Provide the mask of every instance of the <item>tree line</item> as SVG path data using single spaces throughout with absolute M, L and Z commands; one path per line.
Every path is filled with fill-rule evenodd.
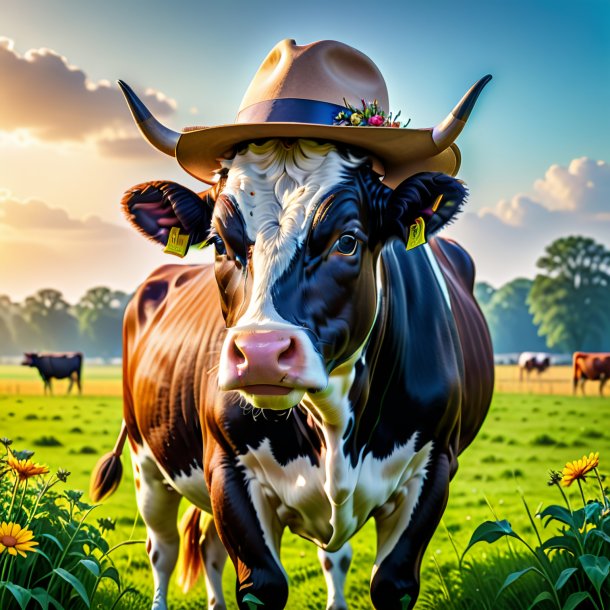
M 33 352 L 52 351 L 82 351 L 88 356 L 111 358 L 121 356 L 122 325 L 123 312 L 131 296 L 123 292 L 101 286 L 89 289 L 75 305 L 68 304 L 60 291 L 48 288 L 40 290 L 20 303 L 14 303 L 7 295 L 0 295 L 0 356 L 17 356 L 29 351 Z
M 549 245 L 537 263 L 539 272 L 534 280 L 517 278 L 496 289 L 486 282 L 475 284 L 475 294 L 490 326 L 495 353 L 510 353 L 524 351 L 553 351 L 570 353 L 574 351 L 610 351 L 610 250 L 587 237 L 572 236 L 558 239 Z M 89 289 L 75 306 L 67 303 L 61 292 L 53 289 L 41 289 L 21 303 L 13 303 L 8 296 L 0 296 L 0 356 L 17 356 L 26 351 L 83 351 L 88 357 L 121 357 L 122 321 L 123 313 L 131 295 L 100 286 Z
M 578 236 L 570 236 L 558 239 L 547 246 L 543 255 L 536 264 L 539 271 L 534 280 L 519 278 L 511 281 L 497 289 L 484 282 L 475 285 L 475 294 L 489 324 L 495 353 L 510 353 L 524 351 L 551 351 L 569 353 L 576 351 L 610 351 L 610 250 L 589 238 Z

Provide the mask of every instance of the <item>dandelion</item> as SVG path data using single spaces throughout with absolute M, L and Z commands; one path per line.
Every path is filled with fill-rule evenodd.
M 6 549 L 8 553 L 15 556 L 18 554 L 26 558 L 26 552 L 35 552 L 34 546 L 39 544 L 33 540 L 33 532 L 20 526 L 19 524 L 10 522 L 11 523 L 2 522 L 0 525 L 0 554 L 2 554 Z
M 568 462 L 562 472 L 562 477 L 561 484 L 566 487 L 568 487 L 575 481 L 586 481 L 585 475 L 599 466 L 599 452 L 593 453 L 592 451 L 589 456 L 584 456 L 580 459 L 572 462 Z
M 34 476 L 48 473 L 49 471 L 47 466 L 32 462 L 30 459 L 19 459 L 12 455 L 10 455 L 7 460 L 8 465 L 18 477 L 20 481 L 25 481 L 29 478 Z

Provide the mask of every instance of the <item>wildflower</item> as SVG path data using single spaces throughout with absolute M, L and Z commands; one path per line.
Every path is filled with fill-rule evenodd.
M 19 459 L 13 455 L 9 455 L 7 462 L 8 465 L 14 472 L 18 476 L 20 481 L 24 481 L 31 477 L 42 474 L 45 474 L 49 472 L 48 466 L 35 463 L 29 459 Z
M 0 555 L 6 549 L 8 553 L 15 556 L 18 554 L 25 558 L 27 552 L 34 552 L 33 547 L 39 544 L 33 540 L 33 532 L 27 529 L 22 529 L 19 524 L 2 522 L 0 525 Z
M 0 438 L 0 443 L 2 443 L 5 447 L 9 448 L 7 447 L 12 444 L 13 441 L 12 440 L 7 438 L 8 437 L 4 437 Z
M 101 530 L 108 531 L 115 530 L 116 522 L 116 521 L 110 518 L 101 517 L 103 518 L 97 518 L 98 525 Z
M 56 473 L 57 478 L 61 481 L 65 483 L 67 480 L 71 473 L 71 472 L 68 471 L 62 468 L 59 468 Z
M 550 486 L 556 485 L 560 482 L 562 478 L 562 474 L 558 471 L 550 470 L 549 473 L 549 479 L 546 483 Z
M 568 462 L 562 472 L 563 477 L 561 481 L 561 485 L 568 487 L 576 480 L 580 480 L 585 481 L 585 475 L 597 467 L 599 463 L 599 452 L 594 453 L 592 451 L 589 456 L 584 456 L 580 459 L 572 462 Z

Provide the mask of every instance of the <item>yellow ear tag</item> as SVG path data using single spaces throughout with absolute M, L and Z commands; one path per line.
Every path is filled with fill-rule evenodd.
M 189 234 L 180 234 L 180 227 L 172 227 L 169 234 L 167 244 L 163 252 L 175 255 L 180 257 L 184 257 L 187 251 L 189 242 Z
M 422 217 L 418 217 L 412 225 L 410 226 L 408 239 L 406 249 L 409 250 L 426 243 L 425 230 L 425 222 Z

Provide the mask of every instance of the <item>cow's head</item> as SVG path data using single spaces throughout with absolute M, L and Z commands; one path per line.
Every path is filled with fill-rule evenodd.
M 333 144 L 301 140 L 273 140 L 245 145 L 231 160 L 223 161 L 218 184 L 199 196 L 174 184 L 160 183 L 130 191 L 124 199 L 132 221 L 154 238 L 165 244 L 169 228 L 175 226 L 215 246 L 215 269 L 222 309 L 228 329 L 220 357 L 219 383 L 222 390 L 237 390 L 251 403 L 259 408 L 286 409 L 299 403 L 306 393 L 312 400 L 331 401 L 333 393 L 349 380 L 353 363 L 359 356 L 376 320 L 379 297 L 376 263 L 383 244 L 396 237 L 406 243 L 412 226 L 424 226 L 428 238 L 457 212 L 465 199 L 465 189 L 459 181 L 444 174 L 428 173 L 414 175 L 392 190 L 381 183 L 367 156 Z M 163 202 L 152 196 L 153 190 L 163 191 Z
M 26 366 L 31 366 L 29 367 L 35 366 L 35 360 L 37 359 L 38 355 L 37 353 L 27 352 L 25 353 L 24 354 L 24 359 L 21 365 Z

